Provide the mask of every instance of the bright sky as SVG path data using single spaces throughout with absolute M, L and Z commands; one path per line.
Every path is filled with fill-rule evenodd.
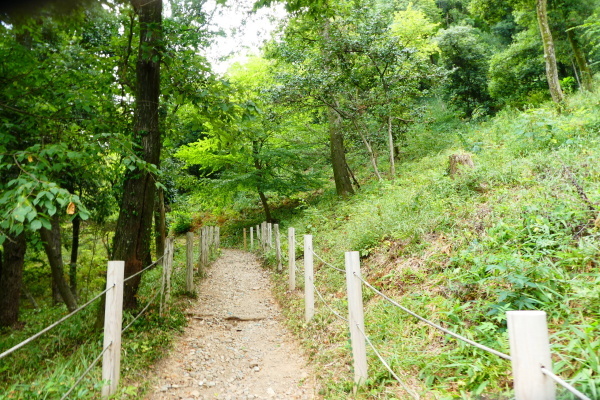
M 208 49 L 208 58 L 217 73 L 224 73 L 230 65 L 236 62 L 244 62 L 246 55 L 257 54 L 262 44 L 270 38 L 279 21 L 285 17 L 286 13 L 282 4 L 278 3 L 268 8 L 263 8 L 254 13 L 250 13 L 255 0 L 230 0 L 225 7 L 217 5 L 214 0 L 209 0 L 206 4 L 205 8 L 209 13 L 216 8 L 213 20 L 213 27 L 223 29 L 227 36 L 219 39 Z

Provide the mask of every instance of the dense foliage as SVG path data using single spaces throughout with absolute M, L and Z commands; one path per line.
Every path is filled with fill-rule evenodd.
M 596 79 L 600 58 L 599 1 L 527 0 L 263 0 L 247 3 L 256 10 L 282 3 L 287 11 L 274 34 L 257 53 L 217 74 L 207 58 L 213 38 L 225 34 L 213 26 L 213 8 L 228 10 L 225 0 L 78 1 L 64 8 L 55 1 L 28 9 L 0 9 L 0 329 L 0 352 L 63 314 L 103 289 L 106 260 L 115 257 L 125 259 L 128 276 L 162 255 L 167 230 L 178 235 L 205 225 L 221 225 L 232 244 L 240 228 L 266 219 L 322 236 L 316 247 L 334 259 L 329 249 L 361 250 L 370 279 L 403 301 L 494 347 L 506 349 L 506 309 L 542 309 L 548 312 L 557 355 L 556 370 L 598 398 L 598 332 L 598 204 L 599 116 Z M 473 365 L 471 350 L 438 338 L 428 345 L 422 337 L 431 334 L 373 300 L 373 336 L 395 354 L 411 354 L 391 364 L 415 379 L 410 384 L 424 393 L 435 393 L 444 398 L 471 398 L 482 393 L 507 394 L 511 383 L 499 361 L 483 356 Z M 0 361 L 1 398 L 60 398 L 64 389 L 63 372 L 80 369 L 77 358 L 91 358 L 84 347 L 100 340 L 93 321 L 100 307 L 81 315 L 53 337 L 15 358 Z M 138 363 L 151 361 L 183 322 L 180 309 L 167 317 L 152 316 L 136 327 L 126 351 L 151 354 Z M 323 317 L 302 336 L 325 366 L 324 357 L 341 356 L 345 334 Z M 135 279 L 126 287 L 126 307 L 134 311 L 159 275 L 153 271 Z M 457 152 L 470 154 L 477 166 L 451 178 L 446 171 L 446 157 Z M 383 369 L 364 387 L 364 397 L 381 398 L 393 385 Z M 347 398 L 351 385 L 322 370 L 327 398 Z M 342 342 L 330 348 L 309 338 L 323 328 Z M 93 384 L 88 382 L 76 397 L 94 399 Z M 403 343 L 389 332 L 415 329 Z M 339 279 L 330 275 L 327 289 L 335 296 Z M 45 368 L 53 363 L 62 366 L 51 377 Z M 284 300 L 293 316 L 295 300 Z

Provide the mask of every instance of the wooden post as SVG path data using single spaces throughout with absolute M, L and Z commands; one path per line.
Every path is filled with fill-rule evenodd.
M 312 235 L 304 235 L 304 272 L 305 280 L 304 284 L 305 302 L 305 318 L 306 322 L 310 321 L 314 315 L 314 288 L 313 265 L 313 252 Z
M 252 251 L 254 248 L 254 228 L 252 227 L 250 227 L 250 250 Z
M 555 382 L 540 371 L 542 366 L 551 371 L 552 369 L 546 314 L 544 311 L 529 310 L 525 311 L 507 311 L 507 320 L 515 396 L 516 400 L 554 400 L 556 396 Z
M 296 270 L 295 263 L 295 229 L 290 227 L 288 230 L 288 248 L 289 270 L 289 290 L 291 291 L 295 290 L 296 286 L 295 277 Z
M 200 230 L 198 233 L 198 271 L 199 273 L 202 269 L 202 228 L 200 228 Z
M 269 250 L 271 250 L 273 247 L 273 225 L 272 223 L 268 223 L 268 245 Z
M 345 259 L 346 276 L 347 288 L 350 332 L 354 366 L 354 382 L 358 385 L 364 383 L 367 378 L 366 342 L 362 332 L 365 332 L 364 323 L 364 312 L 362 298 L 362 283 L 359 278 L 360 276 L 360 265 L 359 252 L 345 252 Z
M 161 289 L 160 299 L 159 310 L 159 314 L 162 318 L 164 311 L 165 306 L 166 286 L 166 272 L 167 274 L 166 268 L 169 250 L 168 241 L 169 238 L 165 238 L 165 245 L 163 261 L 162 267 L 161 286 L 160 291 Z
M 194 292 L 193 271 L 193 243 L 194 235 L 191 231 L 186 234 L 186 264 L 187 268 L 186 279 L 186 291 L 190 292 Z
M 107 272 L 107 289 L 113 287 L 106 294 L 103 348 L 110 348 L 103 354 L 102 375 L 102 380 L 109 383 L 102 387 L 101 394 L 104 399 L 115 394 L 119 383 L 120 375 L 121 330 L 122 326 L 123 287 L 124 271 L 124 261 L 109 261 Z
M 246 252 L 247 248 L 247 239 L 246 228 L 243 228 L 243 248 Z
M 206 267 L 208 263 L 208 248 L 207 227 L 202 227 L 201 233 L 202 235 L 202 267 Z
M 170 296 L 171 290 L 171 276 L 172 268 L 174 253 L 174 237 L 169 237 L 166 242 L 167 254 L 166 261 L 163 267 L 165 270 L 165 294 L 164 298 L 165 306 L 165 312 L 169 307 Z
M 262 247 L 262 251 L 265 252 L 266 250 L 267 240 L 268 234 L 268 230 L 266 221 L 265 220 L 262 224 L 261 229 L 262 234 L 261 237 Z
M 257 240 L 260 246 L 261 233 L 260 229 L 260 225 L 256 225 L 256 228 Z
M 216 252 L 217 250 L 217 253 L 220 248 L 220 226 L 216 226 L 215 230 L 216 230 L 215 234 L 216 244 Z
M 279 225 L 278 224 L 274 224 L 275 245 L 276 247 L 277 269 L 278 272 L 282 271 L 282 264 L 281 245 L 279 229 Z
M 210 260 L 211 255 L 212 256 L 214 248 L 214 227 L 212 226 L 210 226 L 206 229 L 208 229 L 208 241 L 207 239 L 208 245 L 208 252 L 209 262 Z

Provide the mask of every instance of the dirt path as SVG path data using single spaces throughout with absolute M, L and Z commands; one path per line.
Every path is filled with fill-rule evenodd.
M 155 366 L 155 390 L 146 400 L 179 399 L 229 399 L 233 400 L 250 399 L 318 399 L 311 373 L 296 343 L 289 332 L 282 326 L 280 311 L 272 295 L 268 273 L 261 269 L 253 254 L 237 250 L 224 250 L 222 256 L 208 271 L 208 275 L 198 289 L 199 299 L 190 310 L 190 322 L 184 334 L 179 338 L 170 355 Z

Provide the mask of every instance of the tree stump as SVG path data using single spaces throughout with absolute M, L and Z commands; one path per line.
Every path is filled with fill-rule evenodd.
M 470 154 L 466 153 L 462 153 L 458 154 L 453 154 L 449 156 L 449 174 L 452 179 L 456 175 L 460 175 L 461 171 L 461 166 L 465 166 L 469 168 L 475 168 L 474 163 Z

